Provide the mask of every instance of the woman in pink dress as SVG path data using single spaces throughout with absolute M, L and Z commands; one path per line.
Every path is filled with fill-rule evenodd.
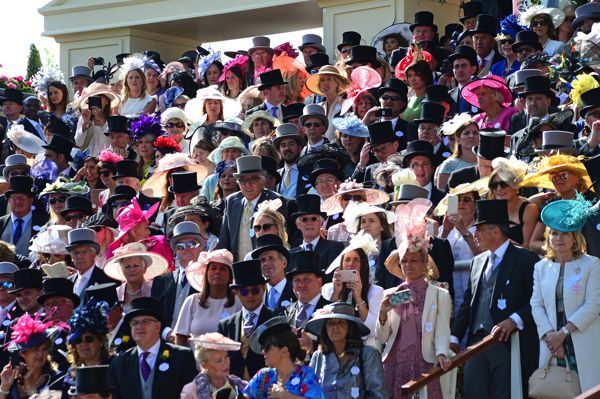
M 461 94 L 467 102 L 481 110 L 474 118 L 480 129 L 500 129 L 505 131 L 509 130 L 511 116 L 519 111 L 516 108 L 511 106 L 512 102 L 512 94 L 505 80 L 501 77 L 494 75 L 488 75 L 478 80 L 472 81 L 463 87 Z

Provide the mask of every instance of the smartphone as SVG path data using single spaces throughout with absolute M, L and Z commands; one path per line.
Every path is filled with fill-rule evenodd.
M 101 97 L 97 96 L 90 96 L 92 97 L 88 97 L 87 103 L 89 108 L 96 107 L 101 109 L 102 107 L 102 102 Z
M 376 111 L 376 116 L 381 117 L 391 117 L 393 113 L 392 109 L 388 108 L 381 108 Z
M 342 282 L 345 283 L 354 282 L 358 282 L 359 280 L 359 275 L 357 270 L 340 270 L 340 277 Z
M 395 306 L 413 301 L 413 297 L 412 293 L 410 289 L 405 289 L 407 290 L 398 291 L 391 295 L 389 299 L 391 305 Z
M 447 214 L 450 215 L 454 215 L 458 214 L 458 196 L 456 195 L 449 195 L 448 198 Z

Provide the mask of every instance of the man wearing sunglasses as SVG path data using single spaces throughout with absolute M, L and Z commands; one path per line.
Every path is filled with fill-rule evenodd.
M 299 119 L 299 121 L 303 129 L 308 142 L 302 150 L 300 154 L 301 156 L 311 152 L 318 152 L 323 144 L 330 142 L 324 135 L 328 128 L 329 122 L 325 110 L 321 105 L 315 104 L 309 104 L 304 107 L 303 114 Z
M 370 109 L 363 118 L 363 122 L 368 125 L 376 121 L 390 121 L 392 124 L 392 129 L 399 144 L 398 150 L 406 149 L 407 141 L 416 139 L 416 133 L 409 137 L 408 132 L 408 123 L 400 117 L 401 113 L 405 110 L 408 102 L 408 87 L 404 82 L 396 78 L 392 78 L 384 82 L 384 83 L 378 90 L 380 104 Z
M 9 327 L 13 320 L 21 316 L 24 312 L 17 303 L 15 294 L 10 292 L 15 286 L 14 273 L 19 269 L 14 263 L 8 262 L 0 262 L 0 334 L 4 334 L 5 337 L 9 331 Z M 9 362 L 9 355 L 8 351 L 0 351 L 0 367 L 4 367 Z
M 353 173 L 352 178 L 358 182 L 374 182 L 375 170 L 392 155 L 396 154 L 400 151 L 401 139 L 405 134 L 401 131 L 394 132 L 393 124 L 389 121 L 384 121 L 380 122 L 375 122 L 368 125 L 369 133 L 369 140 L 364 145 L 361 151 L 360 160 Z M 378 162 L 367 165 L 373 154 Z M 405 142 L 404 147 L 407 147 Z
M 242 310 L 220 321 L 218 325 L 218 332 L 229 338 L 242 343 L 240 351 L 230 352 L 231 363 L 230 372 L 235 375 L 246 380 L 250 378 L 265 365 L 262 354 L 256 353 L 249 348 L 249 337 L 256 328 L 274 316 L 273 312 L 266 307 L 263 302 L 266 281 L 262 275 L 260 260 L 255 259 L 233 263 L 233 282 L 231 286 L 242 305 Z

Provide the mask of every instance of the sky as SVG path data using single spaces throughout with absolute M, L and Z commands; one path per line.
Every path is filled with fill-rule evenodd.
M 12 15 L 28 16 L 25 25 L 22 18 L 5 18 L 0 26 L 0 37 L 4 38 L 0 47 L 0 75 L 15 76 L 26 74 L 30 44 L 34 43 L 40 52 L 43 64 L 49 61 L 58 64 L 59 60 L 59 45 L 51 38 L 43 37 L 43 17 L 36 11 L 49 2 L 46 0 L 5 0 L 10 6 Z M 297 47 L 301 42 L 302 35 L 308 33 L 315 33 L 322 36 L 322 28 L 303 31 L 269 35 L 273 46 L 289 41 Z M 223 51 L 235 49 L 247 49 L 252 45 L 251 37 L 227 41 L 202 44 L 206 48 L 210 47 L 215 51 Z M 224 55 L 224 61 L 229 60 Z

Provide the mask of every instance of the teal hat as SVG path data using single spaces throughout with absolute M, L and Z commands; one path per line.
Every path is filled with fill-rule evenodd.
M 564 232 L 573 232 L 580 231 L 588 220 L 596 211 L 592 207 L 592 203 L 586 200 L 579 192 L 575 200 L 557 200 L 545 206 L 541 213 L 541 219 L 544 224 L 554 230 Z

